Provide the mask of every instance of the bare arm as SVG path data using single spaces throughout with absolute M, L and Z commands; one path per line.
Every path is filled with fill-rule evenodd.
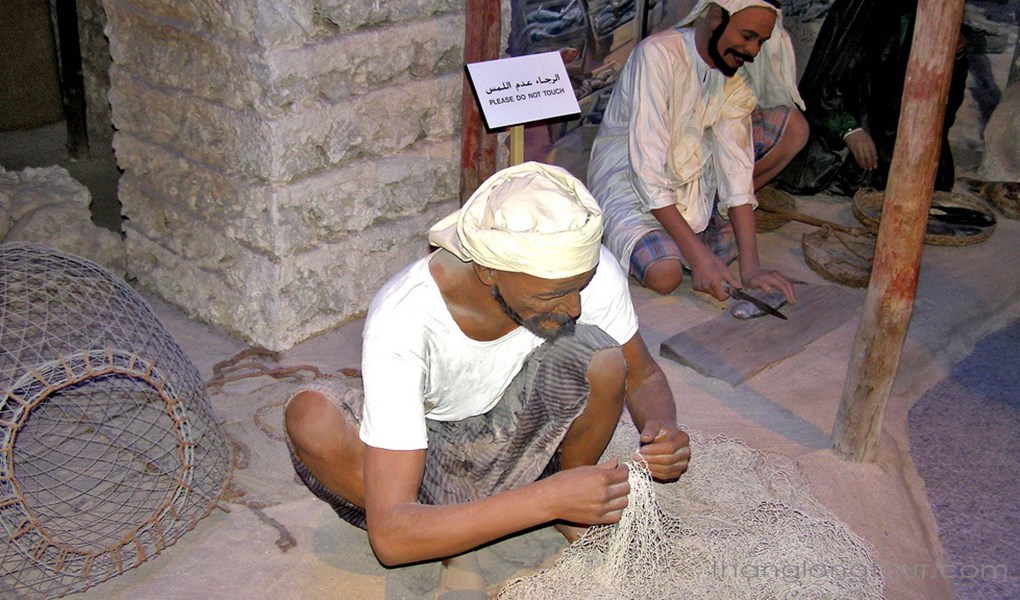
M 745 204 L 729 208 L 728 214 L 734 230 L 738 251 L 738 263 L 742 285 L 751 288 L 757 288 L 769 293 L 779 289 L 790 303 L 796 303 L 796 297 L 792 282 L 779 271 L 763 269 L 760 264 L 756 241 L 756 229 L 752 205 Z
M 627 407 L 640 434 L 640 455 L 647 463 L 654 478 L 661 480 L 672 480 L 680 476 L 687 468 L 690 458 L 689 437 L 677 428 L 675 402 L 664 373 L 652 357 L 638 332 L 622 347 L 628 367 L 627 384 Z
M 365 484 L 367 527 L 371 544 L 379 560 L 388 566 L 455 555 L 504 536 L 557 519 L 587 524 L 618 523 L 629 492 L 626 469 L 615 462 L 566 470 L 534 483 L 475 501 L 451 505 L 424 505 L 417 502 L 417 495 L 425 468 L 425 450 L 388 450 L 365 446 Z

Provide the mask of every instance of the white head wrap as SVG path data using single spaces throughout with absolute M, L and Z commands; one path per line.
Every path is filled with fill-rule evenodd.
M 571 277 L 594 269 L 598 262 L 602 232 L 602 217 L 598 204 L 579 180 L 563 168 L 532 162 L 526 162 L 497 172 L 482 184 L 460 209 L 434 225 L 429 232 L 430 243 L 448 250 L 462 260 L 503 271 L 519 272 L 547 279 Z
M 782 25 L 782 12 L 774 3 L 763 0 L 698 0 L 692 10 L 677 22 L 677 26 L 689 25 L 705 14 L 711 4 L 716 4 L 728 11 L 731 15 L 745 8 L 755 6 L 767 8 L 777 13 L 776 23 L 770 39 L 761 48 L 759 54 L 752 63 L 745 63 L 743 67 L 756 94 L 758 106 L 765 108 L 794 105 L 804 109 L 804 103 L 797 88 L 796 63 L 791 39 Z

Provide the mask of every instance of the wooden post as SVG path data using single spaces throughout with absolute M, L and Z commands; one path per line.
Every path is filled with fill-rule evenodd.
M 461 164 L 460 201 L 462 205 L 476 188 L 496 170 L 496 136 L 487 132 L 465 69 L 462 91 Z M 465 11 L 464 64 L 473 63 L 498 58 L 500 41 L 500 13 L 501 3 L 488 0 L 465 0 Z
M 919 0 L 893 159 L 891 163 L 870 281 L 862 316 L 853 344 L 848 373 L 832 435 L 833 450 L 843 458 L 855 462 L 874 461 L 880 437 L 884 410 L 897 368 L 912 310 L 924 237 L 940 150 L 941 133 L 957 37 L 960 29 L 964 0 Z
M 84 82 L 76 2 L 72 0 L 58 0 L 54 6 L 59 52 L 60 85 L 67 132 L 67 146 L 69 158 L 73 160 L 83 160 L 90 157 L 88 141 Z
M 634 10 L 635 10 L 634 21 L 634 38 L 635 44 L 643 40 L 648 34 L 649 25 L 648 20 L 648 11 L 647 0 L 636 0 Z
M 524 125 L 515 125 L 510 128 L 510 165 L 516 165 L 524 163 Z

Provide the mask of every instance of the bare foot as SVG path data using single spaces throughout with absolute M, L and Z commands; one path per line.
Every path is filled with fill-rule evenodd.
M 477 556 L 473 551 L 465 554 L 447 559 L 442 562 L 439 586 L 435 595 L 435 600 L 487 600 L 486 586 L 481 571 Z
M 564 523 L 557 523 L 553 525 L 566 539 L 568 543 L 572 544 L 578 539 L 587 531 L 588 527 L 577 526 Z

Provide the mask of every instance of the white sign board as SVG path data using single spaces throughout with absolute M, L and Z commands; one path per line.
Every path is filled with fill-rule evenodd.
M 556 51 L 467 64 L 470 79 L 488 128 L 493 129 L 570 115 L 578 114 L 580 109 L 560 54 Z

